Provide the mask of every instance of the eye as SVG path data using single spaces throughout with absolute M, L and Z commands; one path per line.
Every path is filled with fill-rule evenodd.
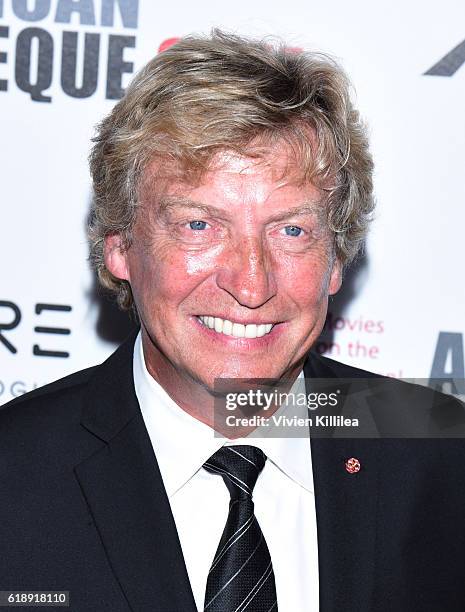
M 287 235 L 293 237 L 297 237 L 301 235 L 303 231 L 301 227 L 291 225 L 285 227 L 284 230 L 286 234 Z
M 193 230 L 205 230 L 208 224 L 204 221 L 200 220 L 194 220 L 189 222 L 189 228 Z

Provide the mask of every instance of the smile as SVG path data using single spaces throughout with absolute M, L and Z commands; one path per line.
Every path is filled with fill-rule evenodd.
M 269 334 L 274 325 L 273 323 L 251 324 L 245 324 L 233 322 L 217 317 L 204 315 L 196 317 L 203 325 L 217 332 L 228 336 L 232 336 L 238 338 L 258 338 Z

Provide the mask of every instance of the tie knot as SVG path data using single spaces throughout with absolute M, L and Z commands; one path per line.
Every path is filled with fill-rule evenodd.
M 232 499 L 251 497 L 255 485 L 259 474 L 262 470 L 265 464 L 266 456 L 261 449 L 251 446 L 237 445 L 239 446 L 224 446 L 211 456 L 204 465 L 205 469 L 213 473 L 220 474 L 229 490 Z

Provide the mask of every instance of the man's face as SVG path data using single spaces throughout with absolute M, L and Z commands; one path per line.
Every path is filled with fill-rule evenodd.
M 225 153 L 217 155 L 209 172 L 205 174 L 200 184 L 194 186 L 179 179 L 167 180 L 163 190 L 145 187 L 133 235 L 133 243 L 127 252 L 118 250 L 118 237 L 107 238 L 106 251 L 107 265 L 114 275 L 130 282 L 143 329 L 145 357 L 150 371 L 175 369 L 176 374 L 212 389 L 215 378 L 285 378 L 292 375 L 320 333 L 326 316 L 328 295 L 337 292 L 341 282 L 340 265 L 333 257 L 332 238 L 325 224 L 325 216 L 317 188 L 282 179 L 283 169 L 287 161 L 286 154 L 270 154 L 267 165 L 247 157 Z M 148 173 L 160 174 L 160 168 L 155 161 Z

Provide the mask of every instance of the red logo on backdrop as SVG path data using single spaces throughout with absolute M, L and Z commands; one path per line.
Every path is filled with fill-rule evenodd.
M 159 53 L 160 53 L 164 51 L 174 44 L 179 41 L 181 37 L 174 37 L 166 39 L 159 45 L 158 52 Z M 299 47 L 286 47 L 286 50 L 292 53 L 298 54 L 299 53 L 303 51 L 303 49 Z
M 174 37 L 166 39 L 159 45 L 158 52 L 159 53 L 161 53 L 180 40 L 180 37 Z

